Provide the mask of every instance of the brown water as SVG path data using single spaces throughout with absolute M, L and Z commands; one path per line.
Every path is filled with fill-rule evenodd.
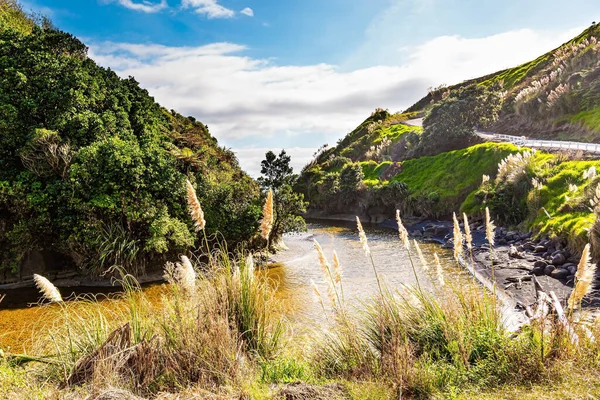
M 322 293 L 326 293 L 327 282 L 320 269 L 313 241 L 318 240 L 330 260 L 334 248 L 342 264 L 344 293 L 347 303 L 355 305 L 377 293 L 378 287 L 370 260 L 365 256 L 353 223 L 336 222 L 336 224 L 310 223 L 306 233 L 285 236 L 284 241 L 290 250 L 280 252 L 273 258 L 283 266 L 270 269 L 265 273 L 278 288 L 277 294 L 293 318 L 312 327 L 325 322 L 326 317 L 313 295 L 311 280 L 315 281 Z M 53 321 L 56 306 L 39 306 L 30 304 L 38 301 L 39 295 L 34 288 L 6 292 L 7 296 L 0 306 L 0 349 L 16 353 L 25 352 L 32 349 L 36 339 Z M 389 288 L 400 288 L 404 285 L 416 285 L 416 279 L 407 254 L 393 230 L 365 226 L 373 258 L 383 284 Z M 61 292 L 65 298 L 71 293 L 94 293 L 107 309 L 122 306 L 115 294 L 109 294 L 107 288 L 61 288 Z M 450 253 L 433 244 L 421 244 L 426 260 L 433 260 L 433 251 L 437 252 L 445 265 L 451 257 Z M 421 269 L 419 260 L 414 258 L 419 285 L 425 290 L 432 289 L 434 284 L 428 275 Z M 150 301 L 158 302 L 165 289 L 164 284 L 156 284 L 143 288 Z

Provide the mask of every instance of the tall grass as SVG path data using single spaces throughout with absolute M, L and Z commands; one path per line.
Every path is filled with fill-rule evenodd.
M 270 282 L 255 278 L 252 266 L 244 254 L 234 257 L 225 253 L 215 253 L 219 260 L 219 266 L 214 263 L 207 273 L 196 276 L 194 270 L 199 270 L 184 256 L 181 263 L 167 265 L 165 270 L 169 283 L 160 302 L 152 304 L 132 276 L 123 274 L 120 282 L 124 289 L 120 307 L 108 307 L 93 297 L 82 297 L 56 306 L 48 311 L 56 313 L 56 322 L 38 347 L 37 352 L 50 355 L 53 362 L 40 370 L 40 374 L 65 386 L 87 385 L 96 388 L 118 387 L 140 395 L 146 395 L 163 391 L 176 391 L 183 387 L 198 385 L 204 388 L 217 388 L 238 385 L 254 373 L 258 361 L 271 360 L 277 355 L 286 329 Z M 47 283 L 44 289 L 44 295 L 54 294 Z
M 332 325 L 321 338 L 313 355 L 313 361 L 320 375 L 326 378 L 359 381 L 378 381 L 389 389 L 389 395 L 400 398 L 404 396 L 426 398 L 439 394 L 465 390 L 491 390 L 508 385 L 526 385 L 562 379 L 556 373 L 565 374 L 565 364 L 582 368 L 596 366 L 593 356 L 600 348 L 593 338 L 592 328 L 572 327 L 563 319 L 548 315 L 524 325 L 517 334 L 510 334 L 503 326 L 503 319 L 495 294 L 485 291 L 452 277 L 445 278 L 438 258 L 435 254 L 436 275 L 429 276 L 436 287 L 432 292 L 423 291 L 420 287 L 382 288 L 382 294 L 363 304 L 355 314 L 342 314 L 333 309 L 334 317 Z M 493 223 L 488 219 L 488 238 L 493 244 Z M 572 341 L 576 330 L 581 338 L 586 331 L 586 341 Z M 359 230 L 364 245 L 364 231 Z M 463 242 L 457 230 L 455 237 Z
M 359 225 L 359 237 L 379 285 L 379 293 L 351 309 L 344 298 L 342 266 L 335 251 L 330 261 L 320 245 L 315 242 L 320 267 L 328 286 L 328 297 L 315 290 L 328 322 L 327 327 L 301 339 L 291 334 L 290 326 L 283 317 L 271 283 L 255 273 L 252 256 L 245 253 L 231 255 L 224 245 L 214 251 L 208 266 L 194 264 L 184 255 L 179 263 L 167 263 L 165 269 L 166 285 L 160 302 L 150 302 L 133 277 L 121 271 L 122 296 L 119 307 L 110 307 L 90 296 L 64 302 L 51 283 L 40 277 L 36 279 L 45 297 L 54 302 L 45 306 L 55 317 L 55 323 L 37 349 L 49 363 L 34 370 L 41 383 L 34 388 L 47 394 L 57 389 L 98 393 L 109 391 L 149 396 L 173 392 L 174 396 L 227 394 L 241 398 L 252 398 L 247 387 L 262 387 L 258 397 L 272 392 L 269 385 L 289 383 L 299 379 L 317 383 L 329 380 L 348 383 L 352 389 L 362 382 L 374 383 L 390 398 L 416 398 L 445 397 L 512 386 L 541 385 L 567 377 L 578 371 L 599 369 L 600 346 L 595 339 L 600 331 L 596 325 L 583 326 L 581 314 L 576 321 L 571 319 L 573 309 L 580 311 L 581 298 L 589 292 L 592 267 L 584 253 L 577 288 L 566 316 L 557 317 L 542 311 L 516 334 L 505 331 L 495 295 L 475 287 L 470 281 L 446 275 L 436 254 L 433 260 L 426 260 L 417 243 L 412 245 L 398 215 L 399 237 L 408 252 L 414 246 L 421 262 L 422 270 L 412 269 L 418 279 L 431 281 L 431 285 L 389 287 L 381 280 L 364 229 Z M 4 364 L 0 363 L 0 382 L 18 387 L 22 396 L 35 395 L 36 391 L 23 392 L 21 375 L 3 378 Z M 463 246 L 457 230 L 457 246 Z M 49 382 L 54 389 L 45 392 Z M 334 307 L 325 307 L 326 300 Z

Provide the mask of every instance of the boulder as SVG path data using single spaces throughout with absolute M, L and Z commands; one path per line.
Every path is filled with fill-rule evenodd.
M 544 253 L 546 251 L 546 247 L 539 245 L 538 245 L 534 247 L 534 252 L 537 253 Z
M 545 274 L 545 267 L 535 267 L 531 270 L 530 274 L 537 276 L 541 276 Z
M 565 264 L 566 260 L 566 258 L 563 253 L 558 253 L 552 257 L 552 264 L 556 266 L 559 266 Z
M 577 266 L 574 264 L 565 264 L 561 267 L 566 269 L 572 274 L 570 275 L 575 275 L 575 274 L 577 270 Z
M 540 268 L 544 269 L 547 265 L 547 263 L 546 262 L 542 260 L 538 260 L 537 262 L 536 260 L 533 266 L 535 268 Z
M 556 266 L 551 265 L 547 265 L 544 270 L 545 275 L 546 275 L 550 276 L 553 271 L 554 271 L 555 267 Z
M 550 276 L 553 278 L 561 280 L 566 279 L 570 274 L 571 273 L 567 270 L 563 268 L 556 268 L 551 272 Z

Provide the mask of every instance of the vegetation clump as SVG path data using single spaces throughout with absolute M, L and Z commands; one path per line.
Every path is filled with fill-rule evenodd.
M 206 234 L 219 232 L 232 241 L 247 241 L 253 235 L 260 216 L 259 191 L 255 182 L 240 169 L 233 151 L 220 147 L 202 123 L 163 108 L 132 78 L 121 79 L 111 70 L 100 67 L 88 58 L 86 46 L 70 34 L 60 31 L 45 23 L 38 24 L 25 16 L 13 1 L 1 1 L 0 9 L 0 70 L 4 71 L 0 79 L 0 211 L 3 223 L 0 233 L 0 270 L 15 273 L 32 253 L 39 252 L 49 268 L 63 269 L 70 264 L 88 273 L 101 273 L 116 263 L 133 272 L 143 271 L 149 264 L 159 265 L 171 254 L 193 248 L 198 240 L 192 221 L 181 201 L 186 195 L 184 182 L 189 178 L 203 204 L 207 219 Z

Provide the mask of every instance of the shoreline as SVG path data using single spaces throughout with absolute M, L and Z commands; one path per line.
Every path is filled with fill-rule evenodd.
M 535 275 L 538 282 L 547 293 L 554 292 L 561 302 L 566 302 L 573 286 L 573 277 L 578 261 L 558 239 L 550 240 L 546 238 L 532 239 L 532 232 L 524 233 L 513 232 L 501 226 L 496 229 L 495 245 L 491 254 L 485 235 L 485 227 L 480 224 L 470 224 L 473 238 L 473 254 L 472 259 L 465 246 L 465 257 L 462 261 L 462 267 L 472 275 L 482 285 L 494 293 L 494 279 L 496 283 L 496 294 L 505 305 L 506 313 L 511 320 L 520 319 L 526 306 L 536 303 L 536 295 L 532 276 Z M 411 239 L 439 244 L 444 248 L 453 248 L 452 234 L 453 226 L 451 221 L 415 220 L 405 222 Z M 331 215 L 316 215 L 312 213 L 307 218 L 326 221 L 355 221 L 356 216 L 350 216 L 346 214 Z M 387 219 L 375 224 L 383 228 L 397 230 L 396 220 Z M 514 321 L 507 325 L 515 326 Z

